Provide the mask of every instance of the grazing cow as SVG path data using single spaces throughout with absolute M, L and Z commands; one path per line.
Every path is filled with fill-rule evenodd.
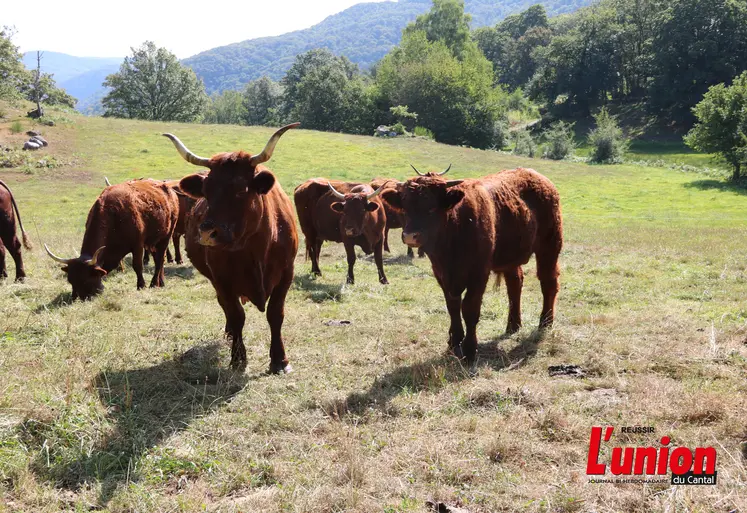
M 554 185 L 545 177 L 533 170 L 519 168 L 472 180 L 447 180 L 437 176 L 422 176 L 399 183 L 396 189 L 385 190 L 382 196 L 392 207 L 405 213 L 405 225 L 402 236 L 403 242 L 412 247 L 424 247 L 431 262 L 434 274 L 443 291 L 451 321 L 449 333 L 449 349 L 472 365 L 476 360 L 477 343 L 476 328 L 479 318 L 482 299 L 491 271 L 505 277 L 509 301 L 507 334 L 515 333 L 521 326 L 520 300 L 523 281 L 522 267 L 535 253 L 543 298 L 540 328 L 550 327 L 554 321 L 556 298 L 559 288 L 558 258 L 562 247 L 562 224 L 559 195 Z M 462 325 L 460 312 L 466 325 L 466 337 Z
M 295 123 L 277 130 L 261 153 L 253 156 L 245 152 L 219 153 L 210 158 L 199 157 L 192 153 L 173 135 L 164 133 L 174 144 L 180 155 L 191 164 L 209 168 L 209 172 L 186 176 L 180 182 L 180 190 L 198 200 L 186 222 L 186 252 L 194 267 L 211 281 L 216 291 L 218 301 L 226 317 L 225 332 L 232 339 L 231 362 L 233 367 L 246 366 L 246 353 L 242 333 L 245 320 L 245 313 L 242 305 L 249 301 L 262 312 L 266 310 L 271 332 L 270 357 L 270 371 L 274 373 L 291 372 L 281 333 L 284 316 L 285 299 L 294 276 L 294 261 L 298 247 L 298 238 L 291 202 L 272 173 L 262 165 L 270 159 L 279 139 L 286 131 L 300 125 Z
M 347 283 L 354 284 L 355 245 L 359 246 L 367 255 L 373 252 L 378 271 L 380 284 L 388 284 L 383 268 L 383 249 L 386 224 L 386 215 L 381 200 L 377 197 L 387 184 L 382 184 L 375 192 L 369 185 L 328 180 L 323 178 L 316 178 L 305 181 L 294 190 L 294 199 L 302 231 L 305 237 L 307 254 L 312 260 L 312 273 L 321 276 L 318 260 L 324 240 L 343 243 L 347 254 L 348 270 Z
M 44 245 L 50 257 L 63 265 L 62 270 L 67 273 L 67 278 L 72 287 L 73 299 L 89 299 L 103 290 L 102 277 L 119 265 L 125 255 L 132 253 L 133 267 L 137 275 L 137 289 L 145 288 L 143 273 L 143 255 L 146 250 L 154 252 L 155 268 L 150 287 L 164 287 L 164 260 L 167 247 L 177 222 L 179 205 L 176 193 L 163 182 L 149 179 L 130 181 L 108 187 L 103 191 L 89 211 L 80 256 L 72 259 L 64 259 L 56 256 Z
M 23 281 L 26 276 L 24 269 L 21 251 L 21 242 L 17 239 L 15 222 L 17 218 L 21 230 L 23 245 L 26 249 L 30 250 L 32 246 L 23 227 L 20 214 L 14 197 L 10 189 L 4 182 L 0 181 L 0 279 L 7 278 L 7 272 L 5 260 L 5 249 L 7 249 L 15 263 L 17 282 Z

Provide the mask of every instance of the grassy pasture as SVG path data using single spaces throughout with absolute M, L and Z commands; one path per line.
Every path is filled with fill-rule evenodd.
M 361 258 L 356 265 L 356 285 L 344 286 L 346 267 L 342 246 L 324 245 L 321 279 L 310 279 L 301 244 L 294 283 L 287 301 L 284 334 L 294 374 L 267 376 L 269 333 L 263 314 L 248 308 L 245 334 L 249 363 L 245 374 L 228 370 L 229 348 L 222 340 L 223 316 L 211 285 L 188 265 L 167 267 L 167 288 L 137 292 L 132 269 L 109 276 L 104 294 L 91 302 L 69 304 L 70 289 L 57 265 L 43 254 L 43 241 L 63 256 L 78 254 L 87 212 L 108 177 L 112 183 L 138 177 L 175 178 L 193 172 L 160 133 L 170 130 L 198 155 L 241 148 L 259 152 L 271 129 L 135 122 L 71 116 L 54 127 L 42 129 L 51 146 L 34 155 L 52 154 L 65 165 L 54 169 L 1 169 L 0 178 L 12 186 L 36 250 L 25 253 L 28 281 L 0 285 L 0 511 L 43 511 L 104 509 L 112 511 L 357 511 L 422 512 L 428 499 L 461 505 L 472 511 L 745 511 L 747 504 L 747 199 L 744 191 L 703 175 L 639 166 L 600 166 L 529 159 L 414 140 L 386 140 L 299 130 L 284 135 L 270 164 L 286 192 L 313 175 L 365 181 L 376 176 L 408 177 L 410 161 L 422 170 L 442 169 L 453 162 L 452 177 L 472 177 L 522 165 L 535 168 L 553 180 L 562 194 L 565 235 L 557 327 L 542 337 L 535 332 L 542 300 L 531 262 L 527 265 L 523 304 L 524 329 L 510 338 L 502 337 L 508 308 L 504 288 L 486 293 L 478 332 L 480 360 L 475 378 L 444 354 L 449 323 L 444 302 L 426 259 L 406 260 L 398 231 L 391 233 L 392 254 L 384 261 L 391 286 L 378 285 L 373 259 Z M 589 484 L 585 469 L 590 429 L 595 425 L 656 426 L 656 435 L 615 438 L 622 445 L 649 446 L 666 434 L 682 447 L 715 446 L 718 452 L 718 486 Z M 575 363 L 588 373 L 584 378 L 549 377 L 547 367 Z M 24 140 L 9 129 L 16 111 L 0 122 L 0 145 Z M 326 326 L 336 320 L 352 321 L 348 326 Z

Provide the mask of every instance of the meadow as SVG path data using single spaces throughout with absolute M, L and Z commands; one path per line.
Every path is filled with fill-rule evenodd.
M 247 370 L 240 373 L 229 369 L 229 347 L 222 337 L 224 318 L 210 283 L 189 265 L 167 265 L 166 289 L 136 291 L 132 268 L 109 275 L 104 293 L 93 301 L 71 303 L 70 287 L 58 265 L 44 254 L 43 243 L 65 258 L 78 255 L 88 209 L 104 187 L 104 175 L 113 183 L 135 178 L 177 178 L 195 171 L 160 133 L 173 132 L 195 153 L 205 155 L 238 149 L 259 152 L 273 130 L 266 128 L 139 122 L 59 114 L 56 127 L 41 127 L 51 146 L 33 155 L 35 161 L 53 156 L 58 167 L 24 166 L 0 170 L 0 178 L 12 187 L 35 250 L 23 253 L 29 278 L 19 285 L 7 279 L 0 288 L 0 511 L 218 511 L 307 512 L 348 511 L 425 512 L 429 500 L 460 506 L 473 513 L 497 511 L 561 512 L 746 511 L 747 495 L 747 191 L 708 175 L 640 165 L 606 166 L 523 158 L 501 153 L 446 146 L 419 139 L 390 140 L 299 130 L 285 134 L 269 164 L 287 193 L 307 178 L 319 176 L 366 181 L 378 176 L 409 178 L 409 162 L 424 170 L 440 170 L 452 163 L 451 178 L 474 177 L 521 165 L 539 170 L 556 184 L 562 197 L 565 239 L 556 325 L 549 333 L 536 332 L 542 300 L 532 261 L 525 267 L 522 331 L 504 338 L 507 309 L 505 287 L 490 288 L 483 302 L 476 376 L 445 354 L 449 316 L 427 259 L 407 259 L 397 230 L 391 233 L 392 253 L 384 259 L 390 286 L 379 285 L 372 258 L 358 259 L 355 285 L 345 285 L 346 264 L 342 245 L 324 244 L 320 278 L 311 278 L 301 241 L 294 284 L 288 296 L 284 334 L 293 374 L 268 376 L 269 331 L 263 314 L 247 307 Z M 714 446 L 718 453 L 717 486 L 672 486 L 668 484 L 591 484 L 585 471 L 591 427 L 655 426 L 655 435 L 618 435 L 621 445 L 648 446 L 669 434 L 673 446 Z M 11 124 L 21 118 L 24 132 L 35 125 L 10 106 L 0 124 L 0 145 L 21 144 L 26 136 L 11 132 Z M 582 377 L 549 376 L 548 366 L 579 365 Z

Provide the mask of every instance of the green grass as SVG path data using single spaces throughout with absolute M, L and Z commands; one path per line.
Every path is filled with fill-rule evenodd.
M 109 275 L 103 295 L 91 302 L 69 304 L 70 289 L 57 265 L 39 250 L 45 241 L 60 255 L 78 254 L 87 212 L 108 177 L 112 183 L 139 177 L 176 178 L 194 171 L 160 134 L 172 131 L 197 155 L 237 149 L 260 151 L 272 129 L 139 122 L 70 116 L 69 122 L 44 130 L 49 154 L 65 165 L 28 174 L 17 168 L 0 170 L 0 178 L 12 186 L 36 250 L 24 253 L 29 280 L 0 286 L 0 511 L 86 510 L 95 506 L 112 511 L 426 511 L 426 499 L 461 505 L 472 511 L 728 511 L 747 508 L 745 459 L 747 376 L 747 204 L 745 191 L 704 175 L 641 165 L 603 166 L 529 159 L 493 152 L 446 146 L 418 139 L 382 139 L 296 130 L 284 135 L 270 164 L 286 193 L 311 176 L 367 181 L 375 176 L 410 177 L 409 162 L 423 171 L 444 169 L 451 162 L 453 178 L 476 176 L 525 165 L 548 175 L 560 189 L 563 205 L 565 238 L 557 326 L 544 337 L 534 331 L 542 302 L 532 260 L 527 266 L 523 302 L 524 330 L 504 340 L 507 305 L 504 287 L 487 292 L 478 329 L 480 360 L 475 377 L 444 355 L 448 323 L 444 302 L 426 259 L 406 260 L 398 231 L 391 233 L 392 254 L 385 261 L 390 286 L 379 286 L 373 261 L 362 257 L 356 265 L 356 285 L 346 286 L 344 249 L 329 243 L 322 249 L 322 278 L 311 279 L 302 244 L 296 264 L 296 279 L 288 297 L 284 333 L 294 373 L 283 377 L 267 376 L 269 333 L 263 314 L 248 307 L 245 334 L 249 364 L 245 374 L 230 371 L 228 345 L 222 340 L 223 316 L 210 283 L 189 265 L 167 267 L 167 288 L 137 292 L 133 271 Z M 591 426 L 608 424 L 618 426 L 656 426 L 656 437 L 633 437 L 624 444 L 649 446 L 666 433 L 680 446 L 714 445 L 718 451 L 717 487 L 620 486 L 587 484 L 585 462 Z M 588 372 L 584 379 L 548 377 L 548 365 L 578 364 Z M 0 143 L 18 142 L 0 123 Z M 326 326 L 325 321 L 345 319 L 350 326 Z

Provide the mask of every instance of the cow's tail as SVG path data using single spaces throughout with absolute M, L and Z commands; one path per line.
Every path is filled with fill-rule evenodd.
M 8 192 L 10 196 L 13 208 L 14 208 L 22 234 L 22 239 L 24 247 L 28 250 L 31 250 L 33 246 L 32 245 L 23 226 L 19 210 L 16 203 L 15 199 L 11 190 L 1 179 L 0 181 L 0 185 L 5 188 Z
M 496 290 L 500 289 L 500 287 L 502 279 L 503 274 L 499 272 L 497 273 L 496 274 L 495 282 L 494 286 Z

